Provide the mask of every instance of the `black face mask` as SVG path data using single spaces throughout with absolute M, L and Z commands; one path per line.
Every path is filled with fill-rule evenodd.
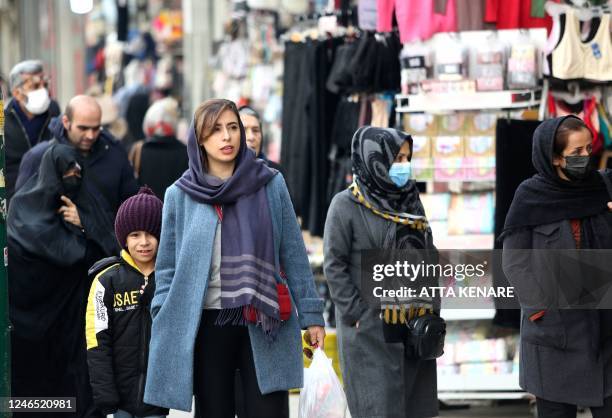
M 562 172 L 572 181 L 579 181 L 585 179 L 593 170 L 592 161 L 591 156 L 565 156 L 566 166 L 561 168 Z
M 72 200 L 76 197 L 78 193 L 81 186 L 81 179 L 75 175 L 71 175 L 73 176 L 66 177 L 62 179 L 62 183 L 66 196 Z

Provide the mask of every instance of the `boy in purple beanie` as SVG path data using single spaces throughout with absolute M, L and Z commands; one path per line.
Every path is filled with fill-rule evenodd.
M 89 294 L 86 318 L 87 357 L 94 402 L 103 415 L 114 413 L 114 418 L 153 417 L 165 417 L 169 410 L 143 403 L 143 398 L 148 358 L 148 350 L 151 327 L 150 303 L 155 290 L 154 270 L 161 228 L 162 202 L 148 187 L 142 187 L 138 193 L 125 201 L 119 208 L 115 222 L 115 231 L 118 242 L 123 248 L 120 257 L 112 257 L 101 260 L 90 269 L 89 274 L 95 276 Z

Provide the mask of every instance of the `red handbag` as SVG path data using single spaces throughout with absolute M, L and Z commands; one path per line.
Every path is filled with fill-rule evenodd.
M 283 283 L 276 283 L 279 308 L 279 314 L 281 321 L 285 321 L 289 319 L 291 315 L 291 300 L 288 287 Z M 244 317 L 248 322 L 255 323 L 257 322 L 257 310 L 251 306 L 245 306 L 243 312 Z M 221 205 L 213 205 L 216 211 L 219 219 L 221 222 L 223 219 L 223 211 Z M 280 274 L 283 280 L 286 280 L 286 275 L 281 269 Z
M 277 283 L 276 286 L 278 298 L 280 320 L 284 321 L 288 320 L 291 316 L 291 309 L 292 307 L 290 293 L 287 285 L 283 283 Z M 257 321 L 256 317 L 257 311 L 256 309 L 250 306 L 246 306 L 244 309 L 244 315 L 247 321 L 253 323 Z M 284 279 L 286 279 L 285 273 L 281 271 L 280 275 Z
M 278 302 L 279 306 L 280 318 L 283 322 L 289 319 L 291 315 L 291 300 L 288 287 L 282 283 L 277 283 Z

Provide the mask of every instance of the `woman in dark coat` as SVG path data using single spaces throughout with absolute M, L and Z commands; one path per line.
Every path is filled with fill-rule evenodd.
M 404 345 L 407 327 L 399 321 L 395 324 L 381 320 L 381 308 L 368 306 L 364 294 L 360 291 L 361 279 L 361 251 L 372 249 L 406 249 L 435 250 L 431 233 L 415 182 L 410 177 L 410 162 L 412 154 L 412 137 L 394 129 L 363 127 L 357 130 L 352 141 L 352 158 L 354 182 L 349 188 L 334 197 L 328 212 L 324 235 L 324 271 L 336 309 L 337 327 L 341 366 L 350 413 L 353 418 L 418 418 L 438 416 L 436 364 L 434 360 L 422 361 L 411 358 Z M 416 308 L 435 309 L 434 301 L 402 300 L 402 307 L 411 312 Z
M 9 312 L 13 330 L 11 337 L 12 351 L 12 396 L 52 397 L 76 397 L 77 416 L 99 416 L 93 407 L 87 369 L 84 331 L 87 294 L 90 284 L 87 272 L 90 265 L 100 258 L 113 254 L 117 248 L 112 232 L 112 224 L 91 192 L 81 186 L 81 165 L 75 147 L 54 143 L 45 153 L 38 173 L 29 179 L 13 198 L 8 214 L 9 286 Z M 67 197 L 77 208 L 79 221 L 66 221 L 62 213 L 62 196 Z
M 537 397 L 538 414 L 540 418 L 576 418 L 577 405 L 590 407 L 594 418 L 612 417 L 612 318 L 608 310 L 582 309 L 563 309 L 583 302 L 587 281 L 593 279 L 592 274 L 569 273 L 578 265 L 572 261 L 576 253 L 581 258 L 589 255 L 575 250 L 612 249 L 612 216 L 608 208 L 610 197 L 604 176 L 608 179 L 612 178 L 611 171 L 599 173 L 591 166 L 591 152 L 592 134 L 581 119 L 572 116 L 544 121 L 537 129 L 534 135 L 532 158 L 537 174 L 520 185 L 514 197 L 501 238 L 504 244 L 503 265 L 506 275 L 518 294 L 522 309 L 520 356 L 520 386 Z M 574 256 L 568 258 L 569 250 L 574 250 Z

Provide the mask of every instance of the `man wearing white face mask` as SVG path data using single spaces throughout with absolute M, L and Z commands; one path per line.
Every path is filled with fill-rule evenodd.
M 50 120 L 61 113 L 58 104 L 50 98 L 47 86 L 48 80 L 45 76 L 43 67 L 41 62 L 36 60 L 28 60 L 19 63 L 11 70 L 9 78 L 9 85 L 12 97 L 4 109 L 5 122 L 6 164 L 6 185 L 7 199 L 11 198 L 14 193 L 20 162 L 24 154 L 37 143 L 48 140 L 52 137 L 48 127 Z

